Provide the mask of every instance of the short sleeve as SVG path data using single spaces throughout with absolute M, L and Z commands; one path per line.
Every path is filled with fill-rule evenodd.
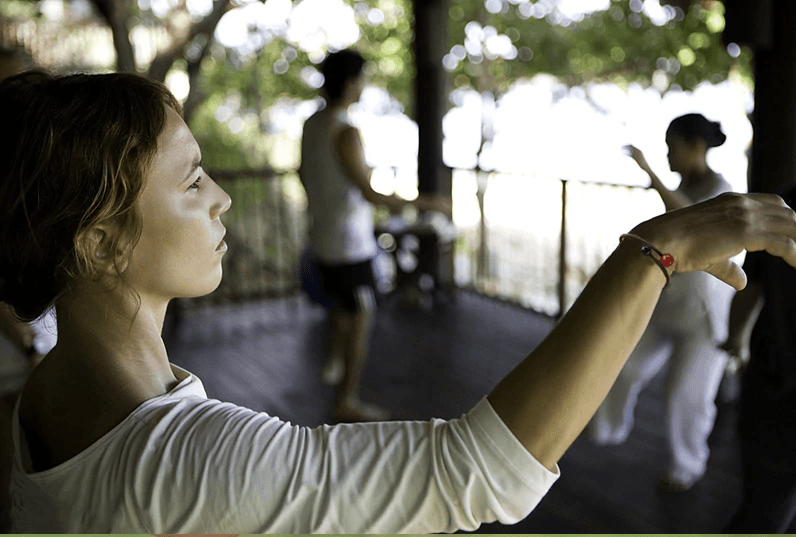
M 558 478 L 560 472 L 550 472 L 527 451 L 495 413 L 486 398 L 460 419 L 350 424 L 310 428 L 294 426 L 271 416 L 226 403 L 190 398 L 150 416 L 130 451 L 140 454 L 133 458 L 134 485 L 131 495 L 140 506 L 144 524 L 156 533 L 426 533 L 476 529 L 485 522 L 515 523 L 527 516 Z

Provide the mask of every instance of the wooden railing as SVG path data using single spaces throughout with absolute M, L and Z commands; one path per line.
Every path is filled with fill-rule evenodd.
M 552 316 L 558 316 L 569 307 L 588 280 L 617 244 L 618 236 L 640 222 L 661 212 L 663 208 L 657 194 L 638 187 L 493 173 L 488 173 L 484 226 L 480 220 L 475 187 L 477 170 L 453 170 L 454 218 L 460 231 L 455 246 L 454 269 L 456 285 Z M 262 298 L 290 296 L 301 292 L 298 271 L 299 259 L 306 242 L 308 221 L 305 194 L 296 173 L 248 170 L 236 172 L 209 172 L 233 199 L 233 206 L 224 218 L 229 249 L 223 260 L 224 278 L 219 288 L 207 297 L 183 301 L 185 305 L 231 302 Z

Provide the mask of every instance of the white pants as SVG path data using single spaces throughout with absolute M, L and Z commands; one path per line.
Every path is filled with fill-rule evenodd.
M 670 470 L 675 478 L 685 481 L 700 477 L 705 473 L 709 452 L 707 441 L 713 426 L 716 414 L 715 399 L 727 360 L 726 354 L 715 347 L 708 317 L 694 312 L 667 318 L 658 311 L 631 355 L 608 395 L 587 427 L 588 434 L 598 444 L 617 444 L 624 441 L 633 427 L 633 412 L 640 392 L 669 360 L 670 364 L 665 393 L 665 417 L 670 455 Z

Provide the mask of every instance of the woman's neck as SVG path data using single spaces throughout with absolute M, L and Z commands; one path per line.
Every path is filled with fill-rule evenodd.
M 70 361 L 78 361 L 90 367 L 100 368 L 115 378 L 126 383 L 136 383 L 145 394 L 157 395 L 176 382 L 161 335 L 167 301 L 157 306 L 142 296 L 140 306 L 121 287 L 111 291 L 77 292 L 60 299 L 57 308 L 58 334 L 57 355 Z
M 713 171 L 708 165 L 706 161 L 702 160 L 694 163 L 689 169 L 681 172 L 681 177 L 684 184 L 695 184 L 703 182 L 707 180 L 714 180 L 716 174 Z

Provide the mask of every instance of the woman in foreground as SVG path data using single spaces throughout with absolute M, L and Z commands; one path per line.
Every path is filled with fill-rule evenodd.
M 742 250 L 765 250 L 796 266 L 796 216 L 778 197 L 769 195 L 727 195 L 642 223 L 619 245 L 552 333 L 476 407 L 459 420 L 347 424 L 306 429 L 235 405 L 207 399 L 200 380 L 169 362 L 160 334 L 169 299 L 208 294 L 221 282 L 224 228 L 220 219 L 231 200 L 201 169 L 201 151 L 180 115 L 180 106 L 163 85 L 131 74 L 81 75 L 59 78 L 28 72 L 0 83 L 0 212 L 6 220 L 0 231 L 0 296 L 26 321 L 56 306 L 60 341 L 28 379 L 14 416 L 15 453 L 11 487 L 14 530 L 27 533 L 84 532 L 100 533 L 433 532 L 476 529 L 483 522 L 517 523 L 535 507 L 559 475 L 557 462 L 597 409 L 643 331 L 670 272 L 705 270 L 739 289 L 745 285 L 745 274 L 728 259 Z M 646 242 L 670 256 L 674 263 L 647 254 Z

